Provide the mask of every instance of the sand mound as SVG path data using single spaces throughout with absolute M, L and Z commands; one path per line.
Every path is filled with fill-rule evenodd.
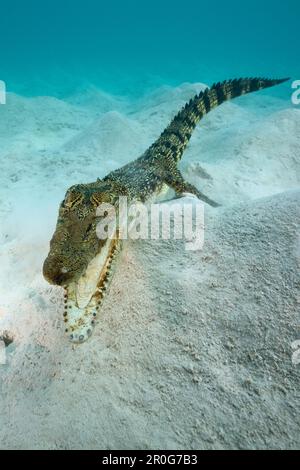
M 0 439 L 2 448 L 204 448 L 299 448 L 299 418 L 298 411 L 300 368 L 292 364 L 292 342 L 299 338 L 298 310 L 299 266 L 299 192 L 290 192 L 242 205 L 207 213 L 206 241 L 203 252 L 187 252 L 180 241 L 151 241 L 127 242 L 108 296 L 103 307 L 102 316 L 91 340 L 74 349 L 66 342 L 57 322 L 57 309 L 62 308 L 61 291 L 47 286 L 40 280 L 25 297 L 20 309 L 27 308 L 29 318 L 23 314 L 11 332 L 16 338 L 8 348 L 8 365 L 2 368 L 1 401 L 5 412 L 1 413 Z

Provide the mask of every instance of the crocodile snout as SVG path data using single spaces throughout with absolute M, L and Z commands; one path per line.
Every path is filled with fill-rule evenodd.
M 58 259 L 49 256 L 45 261 L 43 267 L 43 274 L 46 280 L 51 284 L 62 286 L 66 285 L 72 281 L 72 272 L 63 266 L 61 264 Z

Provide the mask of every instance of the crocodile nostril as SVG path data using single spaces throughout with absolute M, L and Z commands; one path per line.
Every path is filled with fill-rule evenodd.
M 63 281 L 64 276 L 60 274 L 60 275 L 55 276 L 54 280 L 55 284 L 60 285 L 64 282 Z
M 70 277 L 70 273 L 66 269 L 57 267 L 54 263 L 45 263 L 44 266 L 43 270 L 43 274 L 46 280 L 51 284 L 57 285 L 61 286 L 67 284 L 68 281 Z

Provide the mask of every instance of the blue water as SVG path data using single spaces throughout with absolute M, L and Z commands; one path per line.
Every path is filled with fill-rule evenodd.
M 12 0 L 5 2 L 1 0 L 0 7 L 0 78 L 6 82 L 8 90 L 24 94 L 41 95 L 50 94 L 61 97 L 92 84 L 109 92 L 134 95 L 161 84 L 175 85 L 184 81 L 209 83 L 236 76 L 290 76 L 300 79 L 300 63 L 298 59 L 300 48 L 299 24 L 300 20 L 300 2 L 295 0 L 278 1 L 264 0 L 237 1 L 165 0 L 140 1 L 134 0 L 87 0 L 83 1 L 71 0 L 51 1 L 29 0 Z

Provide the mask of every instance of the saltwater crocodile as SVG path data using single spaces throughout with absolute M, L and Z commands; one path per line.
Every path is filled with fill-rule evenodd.
M 103 203 L 111 203 L 117 208 L 119 196 L 126 196 L 129 202 L 136 201 L 145 202 L 159 194 L 167 187 L 172 188 L 176 194 L 191 193 L 212 206 L 217 208 L 218 204 L 203 194 L 194 186 L 186 181 L 178 168 L 178 163 L 197 123 L 212 109 L 230 99 L 282 83 L 288 79 L 277 79 L 246 78 L 231 80 L 216 84 L 197 95 L 186 104 L 152 145 L 138 159 L 107 175 L 104 179 L 88 184 L 78 184 L 70 187 L 60 207 L 56 229 L 50 244 L 50 251 L 43 267 L 44 278 L 51 283 L 65 288 L 65 303 L 64 320 L 67 334 L 72 342 L 79 343 L 85 341 L 92 333 L 93 326 L 112 273 L 113 262 L 120 249 L 120 241 L 117 226 L 113 238 L 105 240 L 99 239 L 96 232 L 96 226 L 100 219 L 96 214 L 97 207 Z

